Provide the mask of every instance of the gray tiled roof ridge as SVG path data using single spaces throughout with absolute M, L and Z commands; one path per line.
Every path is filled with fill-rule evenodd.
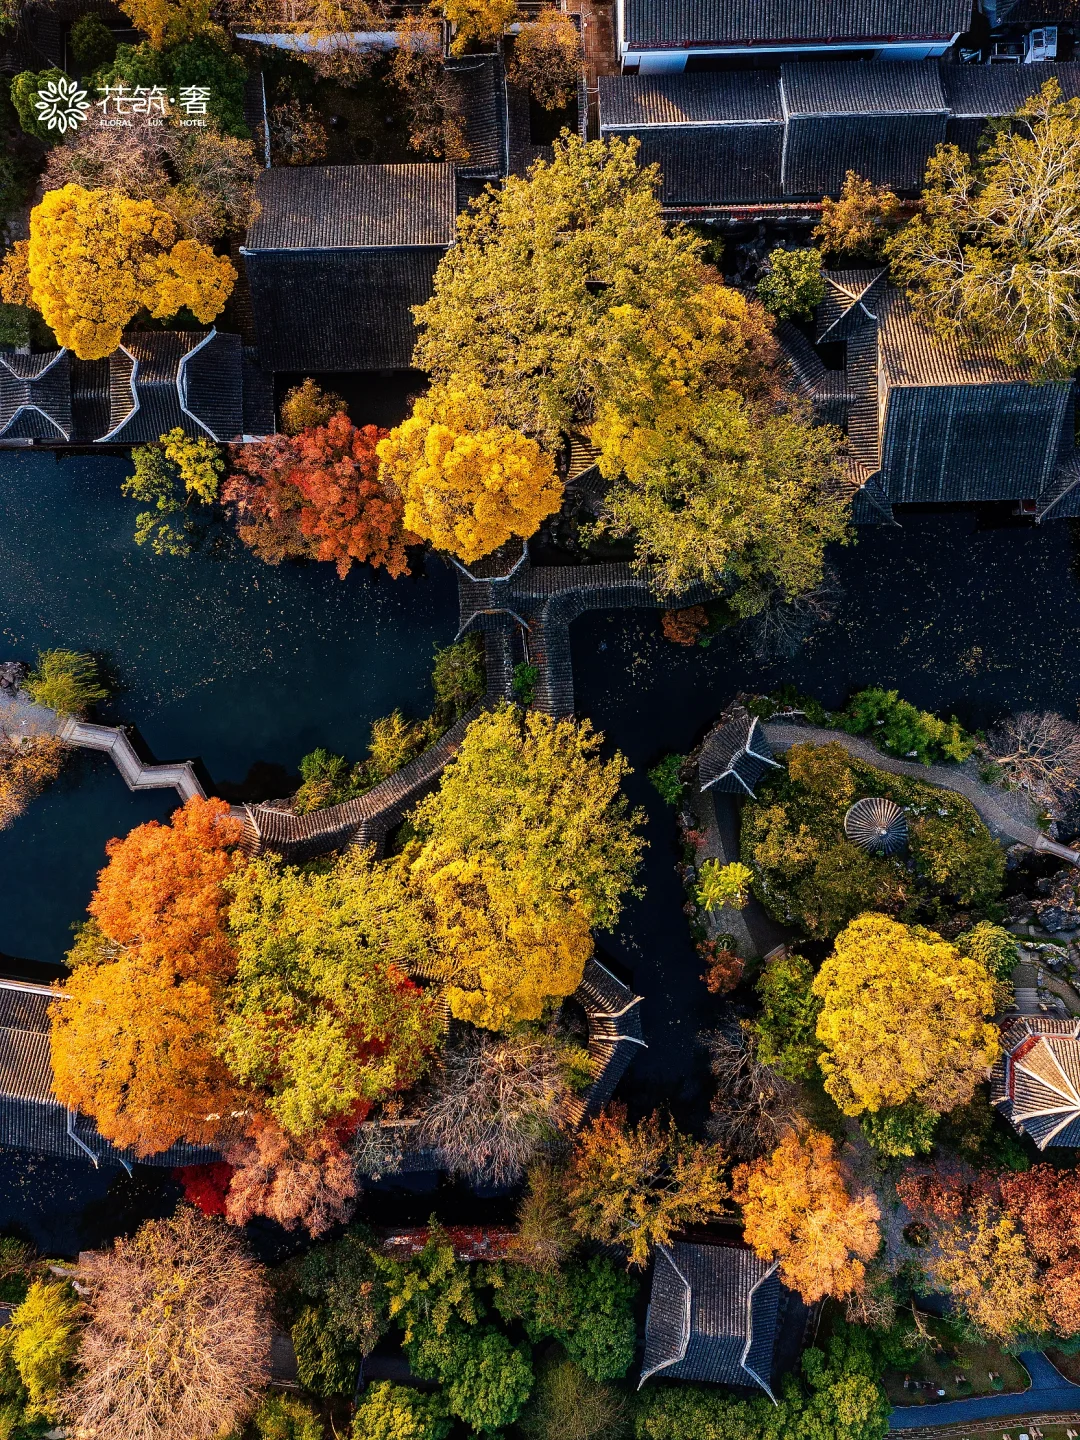
M 441 162 L 414 162 L 390 165 L 280 167 L 260 172 L 256 184 L 262 211 L 248 231 L 241 254 L 275 251 L 410 250 L 447 248 L 454 240 L 457 209 L 454 165 Z
M 633 48 L 671 47 L 792 41 L 860 39 L 945 39 L 966 29 L 971 18 L 968 0 L 625 0 L 626 41 Z

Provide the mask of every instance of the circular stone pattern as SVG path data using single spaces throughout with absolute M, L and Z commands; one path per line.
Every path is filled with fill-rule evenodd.
M 856 801 L 847 811 L 844 818 L 844 829 L 849 840 L 862 851 L 886 856 L 895 854 L 906 846 L 908 838 L 907 820 L 901 808 L 892 800 L 881 797 L 865 797 Z

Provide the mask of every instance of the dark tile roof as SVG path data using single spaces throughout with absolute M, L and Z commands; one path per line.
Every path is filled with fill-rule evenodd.
M 843 117 L 790 120 L 784 167 L 784 194 L 789 197 L 804 196 L 810 198 L 838 194 L 850 169 L 875 183 L 900 192 L 917 192 L 921 187 L 927 163 L 938 144 L 946 140 L 947 124 L 945 115 L 897 115 L 872 117 Z
M 469 155 L 458 168 L 468 175 L 477 174 L 494 178 L 505 174 L 508 167 L 507 140 L 507 105 L 505 79 L 502 60 L 499 55 L 479 55 L 447 60 L 445 67 L 447 88 L 451 102 L 463 119 L 465 144 Z
M 971 17 L 971 0 L 625 0 L 625 40 L 634 49 L 792 41 L 801 42 L 899 38 L 942 39 L 967 30 Z
M 1034 65 L 973 65 L 942 62 L 940 68 L 942 83 L 951 114 L 956 118 L 973 117 L 985 118 L 1009 115 L 1040 90 L 1042 85 L 1051 78 L 1057 78 L 1066 99 L 1080 95 L 1080 63 L 1046 63 Z
M 699 758 L 699 778 L 701 788 L 753 796 L 755 785 L 768 770 L 778 768 L 759 720 L 755 717 L 743 715 L 716 727 L 706 738 Z
M 991 1100 L 1020 1133 L 1028 1134 L 1041 1151 L 1050 1146 L 1080 1146 L 1080 1021 L 1038 1017 L 1024 1017 L 1005 1023 L 1002 1035 L 1003 1053 L 991 1072 Z
M 1030 383 L 1022 369 L 1004 364 L 985 347 L 964 349 L 936 336 L 918 321 L 904 295 L 870 271 L 826 272 L 827 296 L 818 317 L 818 334 L 825 339 L 847 338 L 847 387 L 852 396 L 847 423 L 852 460 L 862 478 L 876 477 L 872 508 L 884 515 L 893 504 L 1041 499 L 1046 511 L 1068 512 L 1060 470 L 1071 454 L 1072 382 Z
M 852 330 L 875 318 L 874 308 L 880 298 L 887 272 L 882 266 L 838 271 L 824 271 L 823 276 L 825 283 L 825 297 L 815 313 L 815 342 L 828 343 L 845 339 Z
M 781 174 L 784 128 L 771 122 L 763 125 L 738 125 L 682 129 L 647 128 L 635 133 L 640 142 L 639 162 L 643 165 L 658 163 L 662 174 L 661 203 L 671 206 L 704 206 L 722 204 L 752 204 L 782 199 Z
M 434 273 L 444 250 L 435 247 L 424 249 L 301 251 L 257 251 L 244 257 L 253 299 L 259 364 L 268 371 L 320 373 L 409 368 L 416 335 L 410 307 L 425 302 L 432 294 Z
M 238 336 L 212 331 L 204 332 L 145 331 L 125 333 L 121 346 L 110 358 L 110 414 L 108 431 L 96 438 L 103 442 L 128 444 L 151 443 L 176 426 L 192 436 L 228 441 L 243 434 L 241 341 Z
M 454 169 L 449 163 L 326 167 L 282 167 L 260 172 L 255 187 L 262 211 L 247 233 L 244 253 L 271 250 L 385 249 L 391 247 L 447 247 L 453 242 L 456 212 Z
M 65 350 L 27 355 L 0 351 L 0 434 L 6 438 L 37 439 L 62 442 L 71 439 L 73 428 L 69 353 Z
M 801 329 L 787 321 L 779 321 L 775 333 L 781 347 L 793 388 L 813 404 L 815 416 L 820 422 L 845 428 L 854 397 L 848 390 L 846 372 L 826 369 L 814 347 Z
M 877 183 L 905 192 L 920 188 L 929 156 L 946 137 L 947 107 L 936 64 L 881 63 L 865 64 L 824 62 L 782 66 L 782 85 L 788 121 L 783 180 L 785 195 L 837 194 L 849 168 Z
M 784 115 L 778 71 L 744 71 L 677 75 L 599 76 L 599 105 L 601 124 L 605 130 L 623 128 L 638 129 L 648 126 L 741 124 L 752 122 L 783 122 Z
M 276 427 L 273 375 L 262 369 L 258 362 L 257 352 L 254 347 L 245 347 L 242 352 L 243 364 L 243 434 L 259 437 L 274 434 Z
M 657 1247 L 646 1324 L 645 1352 L 639 1386 L 653 1376 L 739 1386 L 758 1386 L 771 1395 L 770 1382 L 780 1288 L 776 1262 L 761 1261 L 747 1246 L 677 1243 Z
M 948 108 L 937 65 L 933 63 L 900 63 L 892 62 L 854 63 L 848 62 L 791 63 L 781 66 L 786 113 L 791 117 L 897 115 L 901 114 L 944 115 Z

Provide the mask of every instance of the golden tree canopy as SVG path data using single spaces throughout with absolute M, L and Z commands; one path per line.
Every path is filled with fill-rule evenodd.
M 450 382 L 417 401 L 411 416 L 377 445 L 384 475 L 404 496 L 404 523 L 407 530 L 468 562 L 478 560 L 515 535 L 525 539 L 534 533 L 542 519 L 559 508 L 563 488 L 555 473 L 553 459 L 532 439 L 496 422 L 479 384 Z
M 214 988 L 199 979 L 181 979 L 169 964 L 126 955 L 107 963 L 80 966 L 66 981 L 49 1017 L 55 1094 L 62 1104 L 93 1116 L 102 1136 L 121 1147 L 132 1146 L 140 1157 L 157 1153 L 183 1138 L 196 1143 L 212 1141 L 224 1118 L 237 1103 L 235 1087 L 215 1052 L 220 1030 Z
M 629 812 L 620 785 L 629 768 L 621 754 L 603 762 L 598 755 L 601 738 L 586 721 L 560 720 L 508 706 L 480 716 L 470 725 L 457 756 L 444 771 L 439 789 L 412 812 L 420 842 L 410 870 L 431 908 L 437 966 L 448 983 L 453 1012 L 491 1028 L 540 1015 L 546 997 L 569 995 L 576 987 L 590 951 L 589 930 L 614 925 L 640 859 L 643 842 L 636 829 L 641 815 Z
M 878 1250 L 880 1210 L 875 1199 L 868 1194 L 853 1199 L 845 1183 L 833 1139 L 812 1129 L 803 1140 L 789 1133 L 769 1157 L 737 1167 L 734 1173 L 734 1197 L 743 1209 L 745 1239 L 762 1259 L 780 1259 L 782 1281 L 812 1303 L 827 1295 L 840 1298 L 859 1288 L 864 1278 L 865 1264 Z
M 553 162 L 534 164 L 527 178 L 511 176 L 498 191 L 490 191 L 459 217 L 457 240 L 437 267 L 433 297 L 416 311 L 420 333 L 413 361 L 438 383 L 476 379 L 501 423 L 554 447 L 560 432 L 592 421 L 602 400 L 636 416 L 679 404 L 685 394 L 725 383 L 747 391 L 777 381 L 776 352 L 770 321 L 759 306 L 725 286 L 701 258 L 704 242 L 687 228 L 666 226 L 657 194 L 658 168 L 637 165 L 637 141 L 584 142 L 574 137 L 556 142 Z
M 82 359 L 104 358 L 118 347 L 125 327 L 144 307 L 156 318 L 169 318 L 184 306 L 203 324 L 218 316 L 237 277 L 231 262 L 195 240 L 178 240 L 174 219 L 150 200 L 136 201 L 112 190 L 88 190 L 73 184 L 48 192 L 31 213 L 29 241 L 14 246 L 0 271 L 0 292 L 9 303 L 32 302 L 60 341 Z
M 988 1021 L 995 1011 L 995 984 L 982 964 L 963 955 L 955 946 L 923 927 L 909 927 L 884 915 L 869 913 L 857 917 L 841 933 L 812 986 L 823 1005 L 816 1032 L 826 1051 L 820 1060 L 827 1090 L 846 1114 L 857 1115 L 913 1100 L 942 1114 L 968 1101 L 999 1050 L 998 1030 Z
M 949 1293 L 979 1330 L 1001 1342 L 1019 1335 L 1047 1329 L 1038 1268 L 1012 1218 L 1000 1210 L 987 1197 L 979 1197 L 969 1209 L 949 1223 L 932 1224 L 936 1252 L 926 1265 L 934 1288 Z
M 671 1121 L 665 1126 L 656 1112 L 632 1128 L 627 1126 L 625 1107 L 614 1106 L 597 1116 L 581 1133 L 570 1162 L 566 1182 L 572 1227 L 585 1238 L 625 1246 L 631 1264 L 645 1266 L 653 1245 L 668 1243 L 674 1232 L 692 1224 L 705 1222 L 727 1212 L 731 1191 L 724 1175 L 726 1158 L 717 1146 L 700 1143 L 679 1132 Z

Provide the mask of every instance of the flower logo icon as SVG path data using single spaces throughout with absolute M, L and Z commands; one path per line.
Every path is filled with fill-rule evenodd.
M 35 106 L 41 122 L 50 130 L 57 130 L 62 134 L 75 129 L 85 119 L 90 106 L 87 100 L 87 92 L 79 87 L 77 83 L 62 76 L 59 80 L 51 80 L 39 91 Z

